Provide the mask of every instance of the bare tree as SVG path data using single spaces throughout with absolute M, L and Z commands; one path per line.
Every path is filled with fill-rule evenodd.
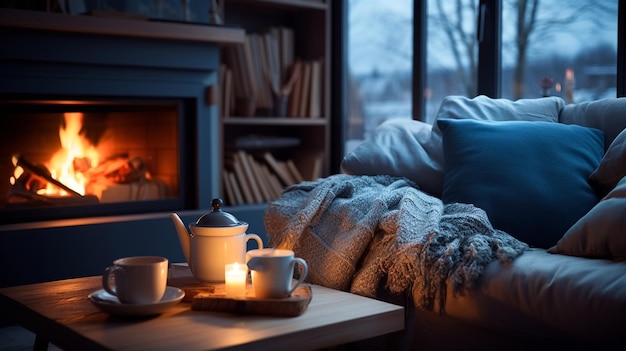
M 537 12 L 539 5 L 539 0 L 518 0 L 516 3 L 517 11 L 516 36 L 515 40 L 517 48 L 517 53 L 514 77 L 514 99 L 520 99 L 523 95 L 523 81 L 526 65 L 526 60 L 529 43 L 529 39 L 532 32 L 536 27 L 537 16 Z
M 524 96 L 524 79 L 531 49 L 535 47 L 539 55 L 541 48 L 550 48 L 557 33 L 563 35 L 568 32 L 572 35 L 585 35 L 592 34 L 599 28 L 605 27 L 607 15 L 615 13 L 611 2 L 603 0 L 598 1 L 580 0 L 571 0 L 565 3 L 563 2 L 532 0 L 514 0 L 505 2 L 516 19 L 514 38 L 512 42 L 513 46 L 512 50 L 515 54 L 513 89 L 513 98 L 518 99 Z M 504 42 L 503 47 L 511 47 L 511 43 Z M 582 30 L 585 26 L 591 30 Z
M 505 40 L 502 44 L 504 55 L 512 55 L 514 71 L 513 80 L 513 98 L 518 99 L 524 95 L 524 81 L 530 53 L 534 48 L 539 55 L 542 47 L 549 48 L 556 34 L 578 33 L 591 34 L 606 24 L 607 15 L 614 15 L 614 4 L 604 0 L 591 1 L 587 0 L 552 1 L 532 0 L 512 0 L 503 2 L 512 17 L 504 19 L 506 26 L 511 20 L 514 24 L 510 41 Z M 437 37 L 436 30 L 429 32 L 429 40 L 446 42 L 441 47 L 452 56 L 455 66 L 456 76 L 461 81 L 468 96 L 474 96 L 476 89 L 477 56 L 476 27 L 478 2 L 474 0 L 455 0 L 454 2 L 432 1 L 428 5 L 434 5 L 434 9 L 428 19 L 431 26 L 439 31 L 441 37 Z M 580 26 L 584 26 L 588 31 L 581 30 Z
M 477 16 L 477 9 L 473 1 L 456 0 L 452 9 L 444 6 L 451 4 L 448 2 L 438 1 L 434 1 L 436 8 L 435 14 L 428 19 L 441 28 L 449 50 L 451 51 L 456 68 L 456 74 L 468 96 L 473 96 L 476 94 L 477 64 L 477 44 L 475 38 L 475 32 Z

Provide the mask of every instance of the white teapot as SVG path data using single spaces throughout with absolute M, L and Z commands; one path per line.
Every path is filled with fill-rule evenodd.
M 189 224 L 190 234 L 187 230 L 180 217 L 175 213 L 170 214 L 178 233 L 180 243 L 186 260 L 195 278 L 204 282 L 225 282 L 225 264 L 238 262 L 245 265 L 247 246 L 247 241 L 253 239 L 257 242 L 259 249 L 263 248 L 263 242 L 257 234 L 245 234 L 249 224 L 237 220 L 234 216 L 221 210 L 224 200 L 217 198 L 212 200 L 213 210 L 201 216 L 195 223 Z

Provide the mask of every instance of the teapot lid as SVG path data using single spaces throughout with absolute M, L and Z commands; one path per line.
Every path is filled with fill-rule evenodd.
M 220 198 L 216 198 L 212 200 L 211 204 L 213 208 L 211 212 L 208 212 L 201 216 L 196 222 L 196 226 L 207 227 L 228 227 L 239 226 L 245 223 L 239 221 L 231 214 L 227 212 L 221 211 L 224 204 L 223 200 Z

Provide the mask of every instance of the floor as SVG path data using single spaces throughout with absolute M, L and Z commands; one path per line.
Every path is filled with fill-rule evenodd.
M 35 340 L 35 334 L 34 334 L 28 330 L 18 326 L 14 326 L 4 326 L 0 327 L 0 351 L 32 351 Z M 48 348 L 49 351 L 56 351 L 61 349 L 52 344 Z

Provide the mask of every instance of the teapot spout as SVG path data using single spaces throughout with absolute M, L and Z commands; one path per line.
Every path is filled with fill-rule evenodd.
M 180 243 L 185 259 L 189 265 L 191 265 L 190 254 L 190 245 L 191 237 L 180 217 L 175 213 L 171 213 L 170 216 L 173 221 L 178 234 L 179 239 Z

